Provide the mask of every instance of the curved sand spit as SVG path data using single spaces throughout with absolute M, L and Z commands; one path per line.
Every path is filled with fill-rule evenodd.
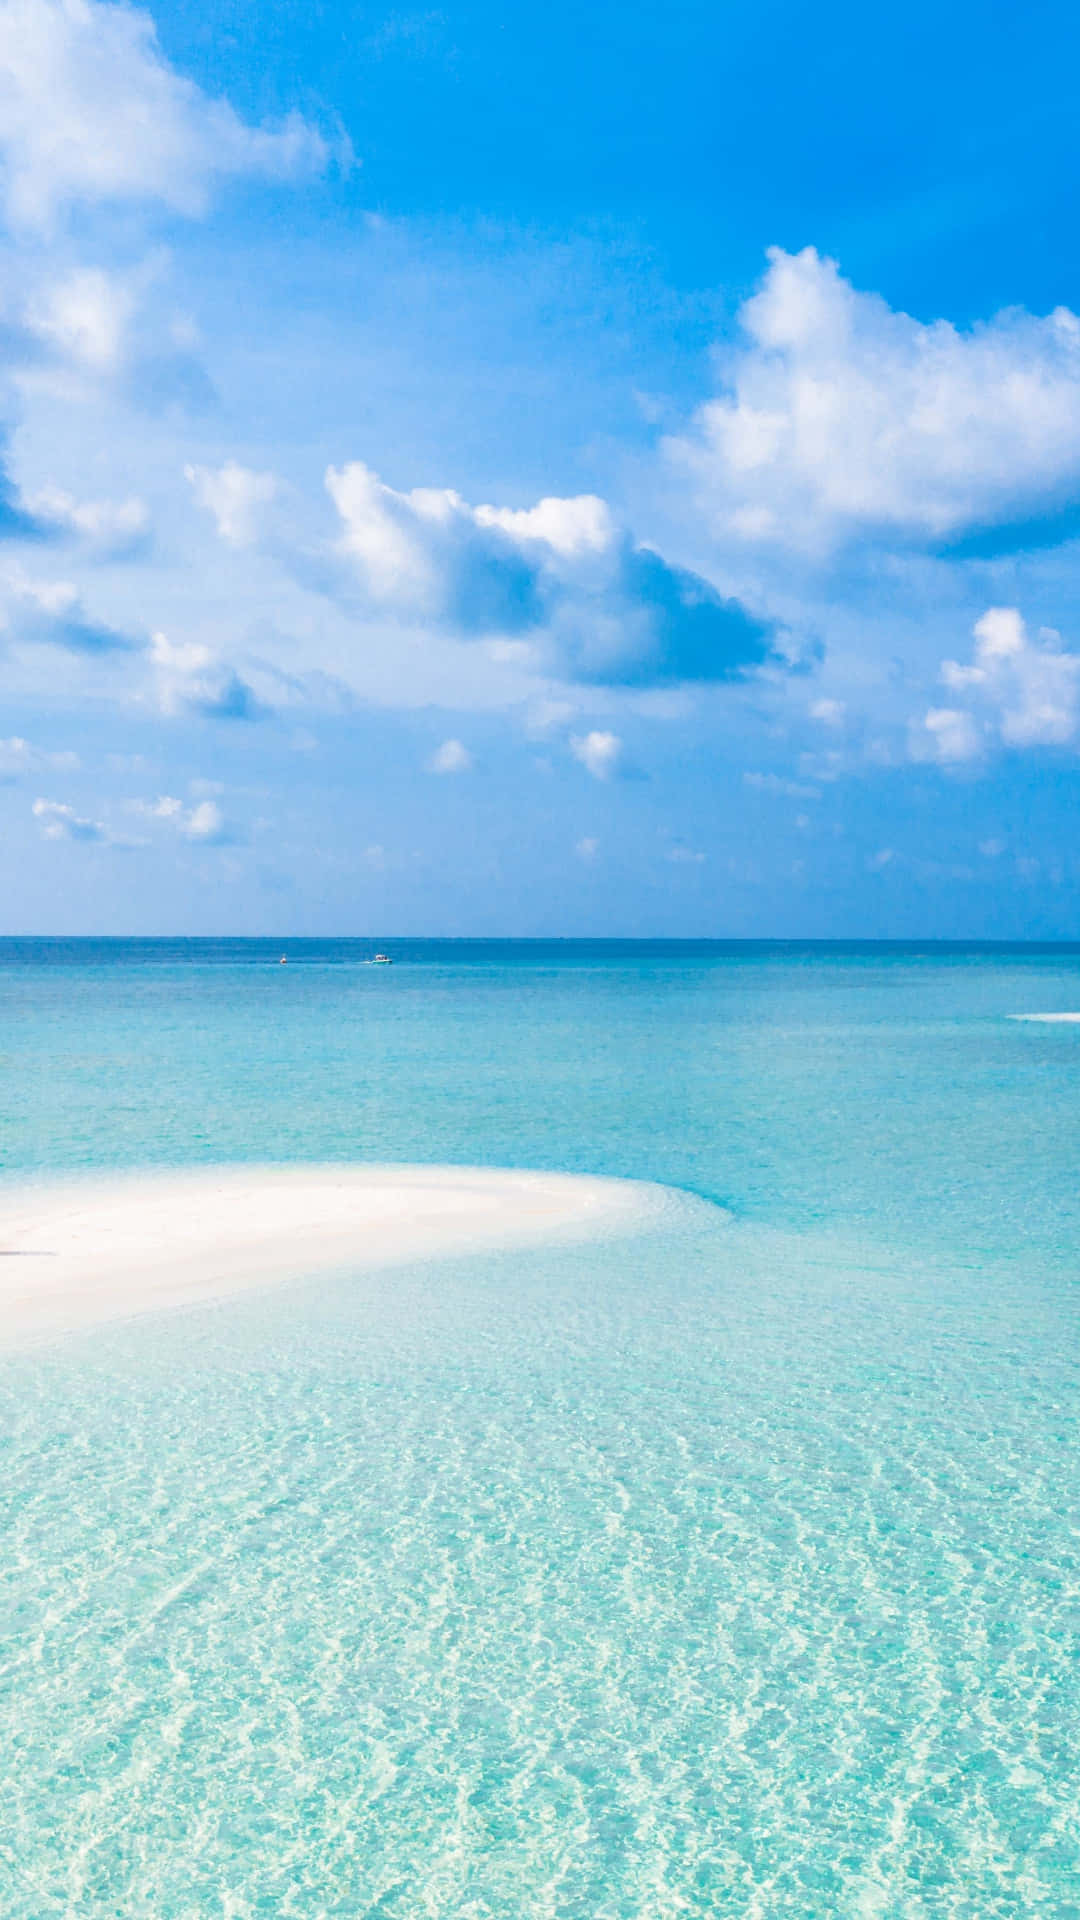
M 442 1254 L 528 1244 L 562 1236 L 583 1237 L 628 1225 L 647 1211 L 657 1191 L 628 1182 L 526 1172 L 448 1167 L 294 1166 L 235 1167 L 0 1188 L 0 1346 L 10 1346 L 109 1319 L 193 1303 L 336 1268 L 374 1267 Z

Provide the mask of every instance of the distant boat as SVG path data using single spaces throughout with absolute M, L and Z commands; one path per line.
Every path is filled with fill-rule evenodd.
M 384 953 L 377 953 L 374 957 L 374 964 L 392 964 L 392 960 L 390 956 Z
M 287 955 L 284 954 L 280 956 L 279 964 L 283 966 L 288 963 L 287 959 Z

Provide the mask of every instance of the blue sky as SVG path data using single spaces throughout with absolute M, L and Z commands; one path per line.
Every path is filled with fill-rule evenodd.
M 1071 244 L 1080 167 L 1072 123 L 1078 25 L 1064 6 L 863 9 L 768 6 L 326 8 L 246 0 L 142 10 L 82 0 L 0 0 L 0 422 L 0 812 L 5 931 L 1071 937 L 1080 931 L 1075 831 L 1080 737 L 1080 273 Z

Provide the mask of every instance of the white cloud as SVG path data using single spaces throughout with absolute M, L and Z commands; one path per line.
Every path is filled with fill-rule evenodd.
M 29 329 L 55 350 L 95 373 L 113 373 L 123 357 L 128 329 L 136 304 L 136 291 L 128 278 L 96 268 L 80 268 L 40 287 L 28 302 L 25 317 Z
M 665 681 L 734 679 L 773 656 L 773 628 L 719 593 L 706 579 L 671 565 L 652 549 L 636 545 L 602 500 L 593 495 L 544 499 L 528 510 L 470 504 L 454 489 L 419 487 L 404 493 L 390 487 L 360 461 L 327 472 L 326 485 L 343 525 L 336 549 L 337 568 L 324 569 L 321 584 L 333 594 L 348 594 L 399 623 L 441 628 L 460 637 L 482 637 L 518 663 L 527 644 L 526 662 L 568 679 L 643 686 Z
M 403 493 L 390 487 L 360 461 L 327 472 L 326 485 L 343 523 L 342 544 L 373 602 L 416 617 L 448 617 L 466 627 L 512 630 L 536 620 L 537 572 L 546 566 L 557 573 L 561 563 L 610 558 L 620 538 L 605 504 L 594 496 L 543 500 L 533 509 L 517 511 L 485 505 L 472 507 L 454 489 L 419 487 Z
M 968 711 L 949 708 L 930 708 L 912 731 L 910 744 L 911 758 L 918 760 L 935 760 L 944 765 L 962 763 L 977 758 L 983 750 L 984 738 Z
M 599 849 L 599 839 L 587 836 L 576 842 L 575 850 L 577 857 L 587 864 L 595 859 Z
M 843 725 L 846 711 L 845 703 L 837 699 L 822 697 L 812 702 L 809 709 L 810 717 L 827 726 L 837 728 Z
M 324 167 L 328 149 L 319 134 L 294 115 L 278 130 L 247 127 L 226 102 L 209 99 L 195 84 L 172 71 L 161 55 L 150 15 L 133 7 L 90 0 L 1 0 L 0 11 L 0 182 L 9 220 L 21 228 L 48 227 L 59 211 L 80 202 L 156 200 L 184 216 L 202 213 L 218 180 L 243 174 L 283 177 Z
M 224 836 L 225 826 L 223 813 L 217 803 L 211 800 L 203 800 L 190 810 L 184 822 L 182 830 L 186 838 L 203 842 L 220 840 Z
M 272 473 L 254 471 L 229 460 L 219 469 L 188 465 L 183 470 L 199 504 L 213 514 L 219 536 L 233 546 L 246 546 L 254 543 L 261 530 L 263 509 L 273 502 L 278 492 L 277 480 Z
M 192 807 L 186 807 L 180 799 L 171 795 L 162 795 L 154 802 L 138 800 L 129 803 L 129 810 L 150 821 L 163 821 L 184 839 L 205 844 L 218 843 L 228 837 L 224 815 L 219 805 L 214 800 L 202 800 Z
M 50 644 L 88 655 L 127 650 L 132 644 L 125 636 L 97 621 L 87 612 L 78 589 L 72 581 L 31 577 L 13 568 L 6 579 L 0 579 L 0 623 L 13 638 L 36 645 Z
M 457 774 L 469 771 L 473 766 L 473 757 L 461 741 L 454 737 L 444 742 L 436 751 L 427 764 L 428 770 L 434 773 L 446 775 Z
M 532 703 L 525 718 L 526 730 L 534 735 L 541 736 L 566 725 L 574 717 L 575 707 L 570 701 L 544 695 Z
M 702 852 L 680 845 L 670 849 L 665 857 L 674 864 L 688 864 L 695 865 L 704 863 L 707 856 Z
M 794 256 L 773 248 L 761 288 L 741 309 L 742 342 L 721 360 L 723 392 L 700 409 L 690 434 L 666 442 L 669 457 L 692 477 L 716 533 L 726 538 L 823 552 L 857 531 L 941 541 L 974 526 L 996 523 L 1057 505 L 1080 481 L 1080 319 L 1062 307 L 1042 319 L 1013 309 L 965 332 L 942 320 L 927 324 L 889 308 L 881 296 L 859 292 L 841 277 L 836 264 L 808 248 Z
M 541 541 L 563 557 L 605 553 L 617 537 L 617 528 L 607 504 L 597 496 L 586 495 L 567 498 L 551 497 L 541 500 L 534 508 L 519 510 L 482 506 L 474 510 L 477 525 L 499 527 L 517 541 Z
M 41 822 L 43 837 L 50 840 L 66 839 L 84 842 L 105 843 L 110 838 L 103 823 L 81 816 L 69 805 L 38 797 L 33 803 L 32 808 L 33 815 Z
M 216 801 L 203 799 L 188 807 L 177 797 L 165 794 L 153 801 L 135 800 L 126 803 L 128 812 L 149 823 L 160 823 L 183 840 L 204 846 L 224 843 L 231 838 L 223 812 Z M 118 835 L 102 821 L 81 815 L 69 804 L 39 797 L 33 802 L 32 811 L 41 826 L 43 837 L 52 840 L 68 840 L 129 848 L 149 844 L 144 840 L 134 840 Z
M 969 665 L 946 659 L 941 670 L 942 681 L 952 692 L 966 695 L 1006 747 L 1064 746 L 1073 741 L 1080 726 L 1080 656 L 1066 651 L 1057 632 L 1043 628 L 1033 641 L 1017 608 L 991 608 L 975 623 L 973 656 Z M 942 734 L 953 732 L 952 719 L 966 723 L 968 734 L 960 728 L 955 737 L 976 739 L 974 721 L 967 712 L 940 722 Z M 977 743 L 967 751 L 954 750 L 946 757 L 962 759 L 979 750 Z
M 247 719 L 255 716 L 257 705 L 252 690 L 233 668 L 221 661 L 204 644 L 184 641 L 172 642 L 163 632 L 155 632 L 151 637 L 149 656 L 156 675 L 159 702 L 164 713 L 171 714 L 187 711 L 222 719 Z
M 42 769 L 75 770 L 80 765 L 78 755 L 70 751 L 52 752 L 35 747 L 25 739 L 17 736 L 0 740 L 0 778 L 10 779 L 19 775 Z
M 609 780 L 618 769 L 622 758 L 623 744 L 618 736 L 608 731 L 594 730 L 583 736 L 573 736 L 570 742 L 571 752 L 593 777 L 602 781 Z
M 116 557 L 137 550 L 144 544 L 150 529 L 150 516 L 147 506 L 141 499 L 81 501 L 61 488 L 47 487 L 29 495 L 26 502 L 27 509 L 38 521 L 81 540 L 89 551 L 98 556 Z

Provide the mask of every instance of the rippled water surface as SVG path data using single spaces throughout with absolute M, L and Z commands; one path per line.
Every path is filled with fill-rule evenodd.
M 227 949 L 46 951 L 0 945 L 0 1140 L 6 1169 L 331 1156 L 547 1165 L 663 1180 L 692 1194 L 640 1236 L 320 1281 L 72 1338 L 0 1365 L 0 1911 L 16 1920 L 291 1915 L 675 1920 L 678 1915 L 1080 1915 L 1080 1537 L 1076 1285 L 1080 1027 L 1009 1021 L 1010 1012 L 1080 1010 L 1080 957 L 1063 952 L 403 947 L 393 970 L 362 969 L 355 949 Z

